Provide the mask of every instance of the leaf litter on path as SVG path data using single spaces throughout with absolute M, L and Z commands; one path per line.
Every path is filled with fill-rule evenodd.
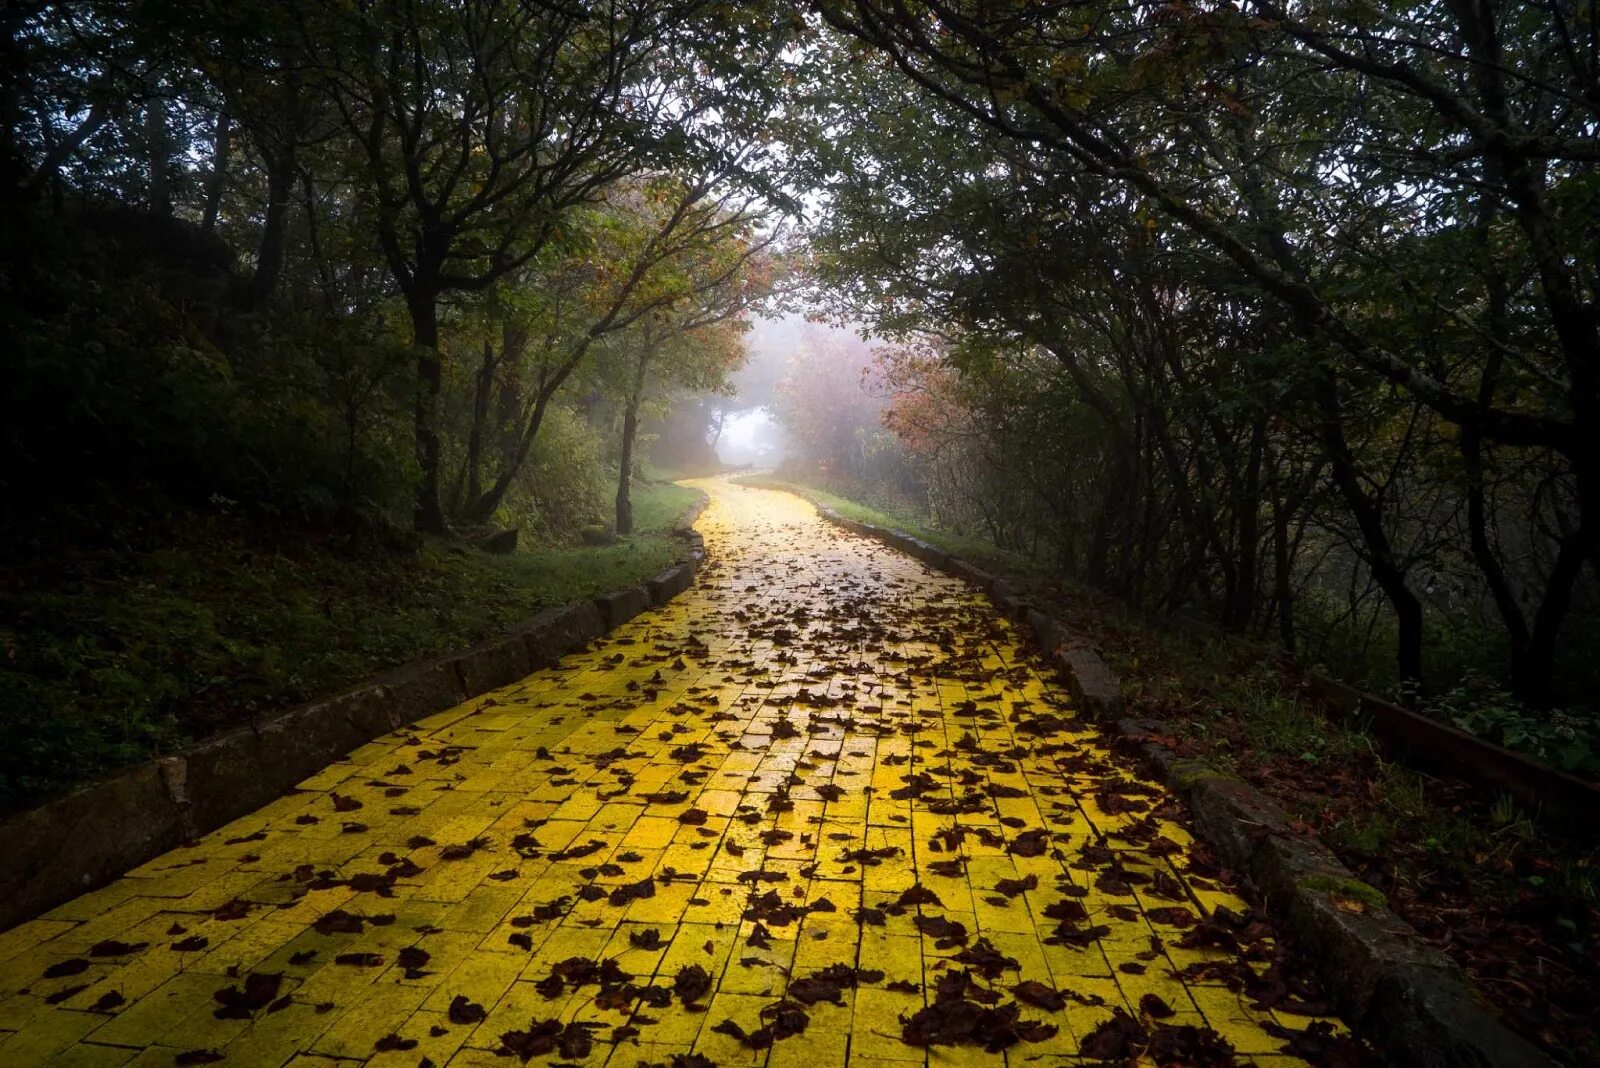
M 1217 1067 L 1246 1061 L 1232 1050 L 1247 1048 L 1345 1068 L 1357 1046 L 1328 1014 L 1326 999 L 1185 831 L 1182 808 L 1105 747 L 1049 672 L 975 590 L 875 544 L 834 531 L 792 497 L 710 483 L 713 503 L 702 522 L 711 556 L 692 591 L 520 682 L 382 740 L 307 786 L 312 811 L 360 812 L 367 824 L 342 865 L 311 848 L 340 827 L 292 816 L 221 831 L 195 847 L 208 858 L 232 838 L 271 845 L 211 924 L 306 906 L 306 918 L 283 922 L 281 957 L 293 978 L 261 968 L 217 988 L 213 1009 L 248 1025 L 236 1042 L 248 1050 L 259 1019 L 327 967 L 373 971 L 375 987 L 403 981 L 439 991 L 440 1019 L 511 1061 L 577 1061 L 666 1033 L 689 1037 L 690 1052 L 625 1060 L 687 1068 L 739 1063 L 772 1046 L 848 1027 L 859 1055 L 899 1059 L 926 1048 L 967 1047 L 979 1056 L 1076 1057 Z M 483 957 L 450 918 L 456 901 L 499 910 L 484 948 L 520 963 L 486 987 Z M 364 1037 L 366 1051 L 414 1054 L 421 1029 L 391 1021 Z M 95 968 L 125 968 L 152 937 L 138 929 L 96 946 Z M 46 955 L 31 979 L 92 978 L 79 954 Z M 317 1006 L 304 1045 L 342 1016 Z M 1259 1013 L 1302 1013 L 1305 1026 L 1288 1028 Z M 724 1003 L 722 988 L 737 974 L 743 994 Z M 494 1009 L 516 987 L 513 1015 Z M 1108 955 L 1116 969 L 1089 979 Z

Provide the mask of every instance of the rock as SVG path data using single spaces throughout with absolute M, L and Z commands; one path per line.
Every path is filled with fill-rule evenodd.
M 682 563 L 662 570 L 646 582 L 646 587 L 650 593 L 652 604 L 659 606 L 665 604 L 678 594 L 688 589 L 692 583 L 693 575 L 692 564 Z
M 1119 681 L 1115 674 L 1093 650 L 1082 644 L 1065 644 L 1053 654 L 1067 680 L 1078 711 L 1089 718 L 1097 720 L 1114 719 L 1122 714 L 1123 700 Z
M 599 608 L 593 600 L 584 600 L 545 611 L 520 625 L 515 632 L 520 635 L 528 650 L 531 666 L 536 669 L 553 665 L 563 656 L 586 645 L 589 641 L 605 633 L 607 626 Z
M 650 607 L 651 600 L 648 592 L 643 586 L 630 586 L 597 596 L 594 602 L 606 624 L 607 630 L 613 630 Z

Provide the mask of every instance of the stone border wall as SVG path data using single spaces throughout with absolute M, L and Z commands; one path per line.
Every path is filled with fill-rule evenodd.
M 1188 803 L 1194 828 L 1228 866 L 1245 876 L 1299 949 L 1312 960 L 1319 979 L 1336 999 L 1342 1016 L 1392 1065 L 1414 1068 L 1555 1068 L 1555 1060 L 1504 1026 L 1458 965 L 1387 908 L 1383 893 L 1357 879 L 1316 837 L 1296 832 L 1278 804 L 1246 783 L 1193 760 L 1186 760 L 1155 740 L 1158 729 L 1126 717 L 1119 679 L 1088 642 L 1018 596 L 1003 579 L 902 532 L 849 519 L 813 501 L 822 517 L 843 529 L 875 540 L 984 589 L 1002 612 L 1023 624 L 1066 680 L 1078 711 L 1097 722 L 1119 750 L 1130 753 Z
M 136 765 L 0 824 L 0 932 L 26 921 L 78 895 L 107 884 L 135 866 L 251 812 L 295 788 L 298 783 L 372 739 L 548 667 L 649 608 L 664 604 L 690 587 L 706 548 L 692 524 L 708 502 L 702 500 L 679 519 L 674 532 L 686 542 L 686 558 L 644 583 L 539 613 L 498 637 L 451 656 L 413 662 L 335 696 L 305 704 L 209 738 L 188 751 Z

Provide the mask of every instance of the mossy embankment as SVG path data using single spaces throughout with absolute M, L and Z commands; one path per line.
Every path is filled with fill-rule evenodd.
M 412 659 L 456 651 L 548 607 L 641 581 L 682 556 L 684 547 L 671 528 L 701 494 L 677 485 L 652 484 L 635 491 L 636 534 L 606 546 L 535 546 L 496 556 L 454 540 L 314 530 L 227 508 L 181 509 L 155 520 L 146 512 L 136 527 L 74 531 L 76 546 L 20 544 L 0 568 L 0 813 L 22 809 L 117 767 L 168 752 L 253 717 L 326 694 Z

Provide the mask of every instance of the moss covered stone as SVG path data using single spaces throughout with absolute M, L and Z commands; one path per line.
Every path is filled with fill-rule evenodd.
M 1371 908 L 1387 908 L 1387 898 L 1381 891 L 1357 879 L 1341 877 L 1320 875 L 1307 877 L 1299 881 L 1299 885 L 1306 889 L 1354 899 L 1361 902 Z

